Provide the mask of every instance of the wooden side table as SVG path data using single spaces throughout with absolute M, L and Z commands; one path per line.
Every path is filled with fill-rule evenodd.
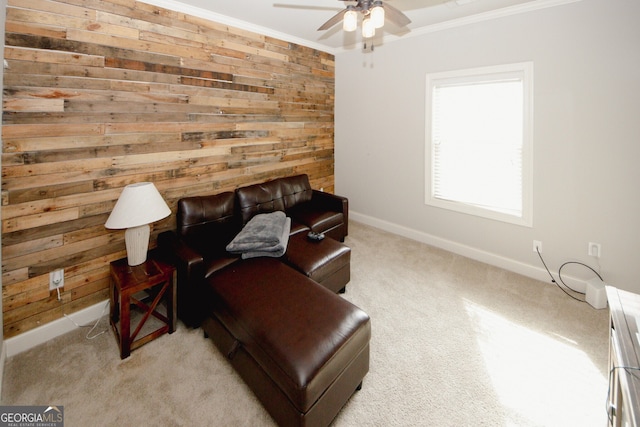
M 167 332 L 170 334 L 174 332 L 176 327 L 176 290 L 175 267 L 157 260 L 150 252 L 147 261 L 137 266 L 128 266 L 127 257 L 110 263 L 111 284 L 110 289 L 110 322 L 119 345 L 121 359 L 128 357 L 131 351 Z M 151 315 L 162 322 L 162 326 L 138 338 L 139 333 Z M 143 316 L 131 334 L 131 304 L 142 310 Z M 142 291 L 149 292 L 154 301 L 148 304 L 135 296 Z M 166 301 L 166 316 L 158 311 L 158 305 L 164 296 Z

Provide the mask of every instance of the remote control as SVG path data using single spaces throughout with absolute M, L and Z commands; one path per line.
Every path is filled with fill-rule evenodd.
M 324 239 L 325 237 L 326 236 L 322 233 L 318 233 L 312 231 L 308 233 L 307 237 L 311 240 L 316 241 L 320 241 Z

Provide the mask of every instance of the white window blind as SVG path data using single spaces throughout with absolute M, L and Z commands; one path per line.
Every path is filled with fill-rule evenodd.
M 428 142 L 430 158 L 430 193 L 427 198 L 427 203 L 464 212 L 526 225 L 530 223 L 530 153 L 529 120 L 530 84 L 526 79 L 527 75 L 519 66 L 516 70 L 503 67 L 471 70 L 449 74 L 430 75 L 428 79 Z

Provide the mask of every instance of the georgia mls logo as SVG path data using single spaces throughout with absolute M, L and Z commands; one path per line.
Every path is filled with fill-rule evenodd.
M 44 414 L 51 412 L 52 413 L 57 416 L 55 417 L 60 419 L 61 422 L 63 417 L 62 410 L 60 409 L 56 406 L 49 406 L 44 412 Z
M 0 409 L 0 427 L 64 427 L 64 410 L 63 406 L 2 406 Z

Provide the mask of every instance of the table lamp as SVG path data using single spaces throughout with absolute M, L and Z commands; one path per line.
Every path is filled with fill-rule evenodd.
M 171 211 L 153 183 L 149 182 L 142 182 L 125 186 L 104 227 L 110 229 L 125 229 L 125 242 L 128 262 L 130 266 L 140 265 L 146 261 L 149 242 L 150 230 L 149 224 L 162 219 L 170 215 Z

